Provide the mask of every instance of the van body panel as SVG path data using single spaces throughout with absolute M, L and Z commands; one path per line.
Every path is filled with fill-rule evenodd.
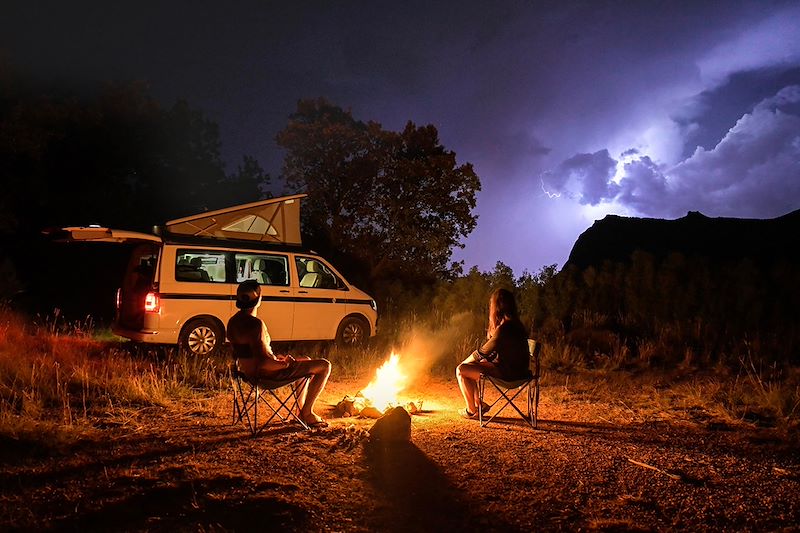
M 114 322 L 111 329 L 114 334 L 134 341 L 146 343 L 177 344 L 177 337 L 173 340 L 163 335 L 159 331 L 155 331 L 132 330 L 123 328 Z
M 345 299 L 346 292 L 334 289 L 310 288 L 295 288 L 296 300 L 294 319 L 294 334 L 302 338 L 315 339 L 334 339 L 339 322 L 347 315 Z
M 258 317 L 265 322 L 272 341 L 288 341 L 296 339 L 293 327 L 293 318 L 296 311 L 296 303 L 291 296 L 291 289 L 287 287 L 278 287 L 261 284 L 262 302 L 257 312 Z
M 370 336 L 374 336 L 377 332 L 377 313 L 373 308 L 374 301 L 368 294 L 355 287 L 352 286 L 346 302 L 346 312 L 347 316 L 355 315 L 359 315 L 366 320 L 369 325 L 370 332 Z

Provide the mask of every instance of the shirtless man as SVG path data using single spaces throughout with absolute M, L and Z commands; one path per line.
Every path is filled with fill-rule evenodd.
M 237 289 L 236 307 L 240 309 L 229 321 L 227 327 L 227 336 L 233 347 L 234 355 L 238 360 L 240 369 L 245 375 L 276 381 L 283 380 L 299 379 L 307 375 L 312 376 L 307 385 L 300 394 L 299 402 L 301 407 L 300 418 L 311 427 L 323 427 L 328 425 L 313 409 L 314 404 L 326 384 L 331 371 L 330 361 L 323 359 L 312 359 L 305 357 L 279 356 L 272 353 L 271 340 L 265 323 L 256 316 L 261 302 L 261 288 L 256 280 L 248 280 L 241 283 Z

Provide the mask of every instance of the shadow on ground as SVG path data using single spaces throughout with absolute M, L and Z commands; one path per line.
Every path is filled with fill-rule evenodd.
M 438 531 L 477 530 L 490 531 L 494 530 L 513 531 L 515 528 L 498 517 L 476 516 L 472 512 L 478 505 L 470 505 L 446 477 L 440 467 L 411 442 L 400 441 L 385 443 L 369 443 L 365 448 L 364 455 L 368 468 L 369 481 L 384 501 L 376 502 L 377 528 L 386 531 Z

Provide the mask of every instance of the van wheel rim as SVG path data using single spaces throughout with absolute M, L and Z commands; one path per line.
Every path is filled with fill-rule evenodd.
M 216 344 L 216 336 L 213 330 L 207 326 L 201 326 L 192 330 L 188 337 L 188 346 L 191 351 L 196 354 L 205 355 L 211 352 L 214 348 Z
M 351 344 L 351 345 L 360 343 L 362 341 L 364 334 L 363 328 L 358 324 L 352 323 L 346 325 L 342 332 L 342 338 L 346 344 Z

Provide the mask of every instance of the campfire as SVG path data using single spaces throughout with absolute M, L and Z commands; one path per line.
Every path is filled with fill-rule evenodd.
M 403 402 L 398 395 L 407 387 L 409 379 L 400 366 L 400 355 L 393 352 L 390 357 L 376 372 L 375 378 L 364 388 L 353 396 L 347 396 L 336 406 L 337 413 L 342 416 L 358 416 L 372 418 L 378 418 L 393 407 L 402 406 L 411 414 L 419 412 L 422 406 L 421 400 L 414 402 L 409 401 Z

